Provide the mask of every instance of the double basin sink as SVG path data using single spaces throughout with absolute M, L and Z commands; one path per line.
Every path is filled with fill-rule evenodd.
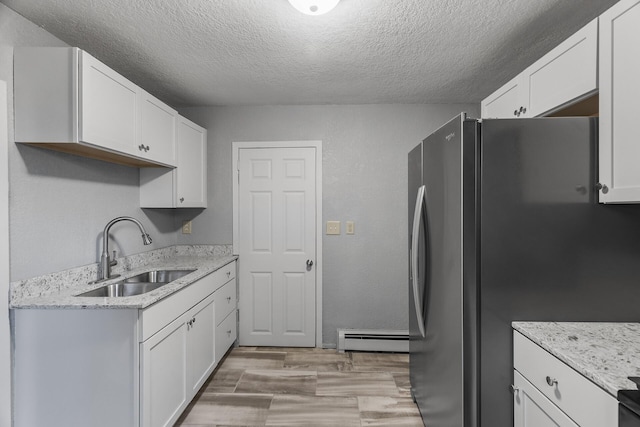
M 156 270 L 143 273 L 137 275 L 112 284 L 106 285 L 78 295 L 75 295 L 79 297 L 123 297 L 139 295 L 152 291 L 195 271 L 196 270 Z

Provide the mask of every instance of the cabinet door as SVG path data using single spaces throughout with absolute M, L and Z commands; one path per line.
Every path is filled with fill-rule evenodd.
M 139 134 L 138 143 L 135 149 L 141 157 L 171 166 L 175 166 L 175 154 L 176 122 L 178 114 L 175 110 L 143 90 L 140 90 L 139 129 Z
M 145 427 L 170 426 L 175 422 L 188 402 L 187 385 L 187 332 L 186 316 L 182 316 L 141 344 L 141 400 L 142 404 L 141 415 L 141 425 Z
M 203 208 L 207 207 L 207 187 L 206 130 L 183 117 L 179 117 L 177 139 L 177 195 L 176 207 L 199 207 Z
M 191 310 L 190 310 L 187 322 L 188 333 L 187 338 L 187 347 L 188 387 L 190 395 L 195 395 L 199 389 L 213 370 L 216 361 L 215 354 L 215 325 L 214 302 L 213 294 L 211 295 Z
M 543 395 L 514 369 L 514 427 L 578 427 L 578 425 L 574 422 L 563 412 Z
M 80 60 L 80 102 L 79 137 L 80 141 L 123 153 L 134 154 L 134 149 L 136 142 L 136 123 L 138 95 L 138 87 L 108 67 L 85 52 L 81 51 Z
M 528 102 L 528 95 L 527 80 L 524 74 L 520 74 L 482 101 L 481 106 L 481 111 L 482 118 L 522 118 L 527 116 Z
M 529 89 L 529 116 L 534 117 L 558 108 L 596 91 L 598 86 L 597 77 L 598 27 L 598 19 L 596 18 L 528 68 L 525 73 Z
M 216 350 L 216 360 L 219 362 L 228 350 L 237 339 L 237 311 L 233 310 L 216 328 L 215 338 L 216 342 L 215 352 Z
M 599 193 L 600 202 L 611 203 L 640 202 L 640 139 L 636 128 L 640 109 L 637 105 L 640 92 L 640 55 L 638 55 L 638 41 L 640 37 L 640 0 L 622 0 L 600 16 L 600 54 L 599 73 L 600 97 L 599 152 L 599 181 L 602 187 Z

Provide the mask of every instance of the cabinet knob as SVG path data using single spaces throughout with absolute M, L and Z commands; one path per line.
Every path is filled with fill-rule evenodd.
M 228 304 L 229 302 L 230 304 L 231 298 L 232 297 L 227 297 Z
M 607 186 L 606 185 L 601 183 L 597 183 L 596 185 L 596 189 L 599 191 L 602 191 L 603 194 L 607 194 L 609 190 Z
M 184 201 L 184 197 L 182 197 L 179 199 L 182 204 Z
M 553 378 L 549 376 L 546 376 L 546 381 L 549 386 L 553 386 L 558 384 L 558 383 L 557 379 Z
M 228 329 L 227 333 L 229 337 L 231 336 L 231 332 L 233 331 L 229 330 Z
M 519 388 L 512 384 L 513 385 L 509 385 L 511 386 L 509 387 L 512 394 L 517 394 L 519 392 Z
M 145 151 L 149 151 L 150 150 L 150 146 L 148 145 L 147 144 Z
M 516 110 L 518 109 L 514 110 L 514 116 L 518 116 L 519 114 L 518 115 L 518 110 Z
M 526 114 L 527 110 L 526 107 L 522 107 L 522 114 Z

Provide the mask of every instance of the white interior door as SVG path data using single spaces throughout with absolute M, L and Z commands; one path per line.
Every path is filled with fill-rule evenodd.
M 312 147 L 293 148 L 248 148 L 239 150 L 238 163 L 238 228 L 240 333 L 239 340 L 241 345 L 272 346 L 313 347 L 316 343 L 316 150 Z

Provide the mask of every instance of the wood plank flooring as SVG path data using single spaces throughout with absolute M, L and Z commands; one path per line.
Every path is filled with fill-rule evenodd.
M 338 426 L 342 427 L 387 426 L 407 426 L 424 427 L 419 412 L 411 397 L 409 387 L 408 354 L 350 352 L 340 353 L 335 350 L 315 349 L 237 347 L 229 353 L 175 425 L 181 427 L 270 426 Z

